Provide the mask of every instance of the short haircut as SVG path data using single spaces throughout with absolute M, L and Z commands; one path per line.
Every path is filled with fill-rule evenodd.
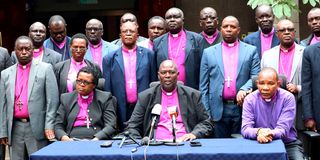
M 78 33 L 73 36 L 72 37 L 70 41 L 70 46 L 73 42 L 73 40 L 78 38 L 79 39 L 85 39 L 87 48 L 89 43 L 87 38 L 86 35 L 85 35 L 81 33 Z
M 157 19 L 160 20 L 165 24 L 166 24 L 166 23 L 164 19 L 165 18 L 163 18 L 160 16 L 153 16 L 153 17 L 149 19 L 148 24 L 148 28 L 149 26 L 152 21 Z
M 51 16 L 51 18 L 49 20 L 48 24 L 50 27 L 50 23 L 51 24 L 54 22 L 62 21 L 65 26 L 66 24 L 65 19 L 60 15 L 55 15 Z
M 80 73 L 81 72 L 88 73 L 86 74 L 91 74 L 93 77 L 93 85 L 94 83 L 97 87 L 98 84 L 99 76 L 98 77 L 99 74 L 96 68 L 90 66 L 86 66 L 82 68 L 81 68 L 77 74 L 77 79 Z
M 20 36 L 16 39 L 15 44 L 14 48 L 15 47 L 16 47 L 18 41 L 22 40 L 26 40 L 30 41 L 30 42 L 32 45 L 33 47 L 33 44 L 31 38 L 27 36 L 23 35 L 21 36 Z

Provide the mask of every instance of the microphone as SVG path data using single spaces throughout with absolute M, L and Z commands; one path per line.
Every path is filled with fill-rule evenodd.
M 173 143 L 176 143 L 176 118 L 178 115 L 177 111 L 177 107 L 175 106 L 170 106 L 172 107 L 168 107 L 167 109 L 170 116 L 172 120 L 172 129 L 173 139 Z
M 155 105 L 152 110 L 151 113 L 153 116 L 151 126 L 151 128 L 155 127 L 155 123 L 157 119 L 160 115 L 162 110 L 162 106 L 159 104 L 155 104 Z
M 131 136 L 129 131 L 125 131 L 124 133 L 125 137 L 129 137 L 133 142 L 139 146 L 141 145 Z

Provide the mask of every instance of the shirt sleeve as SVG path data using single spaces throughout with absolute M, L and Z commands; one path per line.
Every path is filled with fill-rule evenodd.
M 256 134 L 259 128 L 255 128 L 255 119 L 254 106 L 254 102 L 253 95 L 249 95 L 249 96 L 245 98 L 243 106 L 242 119 L 241 133 L 244 138 L 251 139 L 256 139 L 257 137 L 257 135 Z

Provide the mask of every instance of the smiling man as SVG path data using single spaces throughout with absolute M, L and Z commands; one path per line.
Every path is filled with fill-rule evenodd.
M 156 140 L 173 140 L 172 123 L 168 109 L 174 107 L 177 113 L 176 122 L 176 136 L 179 141 L 194 140 L 192 139 L 208 137 L 212 131 L 213 125 L 201 101 L 200 95 L 199 91 L 183 85 L 178 85 L 177 81 L 179 73 L 176 64 L 171 60 L 165 60 L 160 65 L 158 76 L 161 83 L 139 94 L 138 102 L 130 119 L 128 129 L 131 134 L 136 137 L 146 137 L 150 131 L 151 112 L 155 104 L 161 104 L 162 108 L 159 120 L 157 123 Z
M 148 49 L 136 45 L 137 40 L 138 36 L 138 27 L 136 23 L 128 21 L 123 23 L 120 28 L 120 35 L 123 45 L 117 50 L 111 54 L 109 54 L 103 58 L 103 76 L 105 79 L 105 90 L 112 93 L 117 99 L 118 105 L 119 106 L 117 114 L 118 114 L 118 119 L 120 130 L 123 130 L 127 126 L 127 122 L 131 116 L 132 112 L 135 107 L 137 100 L 138 93 L 143 91 L 148 88 L 150 83 L 157 80 L 156 71 L 155 60 L 154 53 Z
M 203 37 L 204 43 L 203 41 L 204 48 L 206 48 L 210 46 L 212 46 L 222 41 L 222 37 L 220 31 L 216 28 L 218 28 L 219 21 L 218 23 L 218 16 L 216 10 L 210 7 L 204 7 L 200 12 L 200 27 L 202 28 L 202 32 L 200 33 Z
M 198 34 L 184 29 L 184 15 L 182 11 L 178 8 L 171 8 L 166 12 L 165 17 L 166 24 L 169 32 L 161 36 L 154 40 L 154 51 L 156 56 L 157 68 L 159 68 L 161 62 L 168 59 L 173 60 L 176 64 L 178 68 L 179 73 L 178 80 L 182 82 L 187 86 L 197 89 L 199 88 L 199 72 L 200 64 L 203 48 L 203 46 L 201 45 L 203 38 Z
M 308 46 L 318 42 L 320 42 L 320 8 L 312 8 L 309 12 L 307 17 L 308 25 L 310 28 L 312 33 L 305 39 L 301 41 L 301 45 L 306 46 Z
M 204 105 L 209 112 L 215 123 L 215 125 L 213 137 L 218 138 L 229 138 L 233 134 L 240 133 L 241 121 L 241 107 L 244 98 L 252 87 L 252 83 L 251 78 L 253 75 L 257 75 L 260 70 L 260 61 L 255 47 L 242 42 L 238 38 L 240 31 L 239 20 L 233 16 L 228 16 L 223 19 L 221 26 L 221 30 L 223 41 L 204 50 L 201 62 L 200 73 L 200 89 Z
M 258 89 L 246 97 L 245 101 L 243 105 L 242 121 L 242 125 L 241 132 L 244 138 L 252 139 L 256 139 L 260 143 L 269 143 L 275 139 L 282 139 L 285 145 L 289 160 L 303 160 L 303 151 L 302 144 L 297 138 L 297 134 L 293 124 L 295 119 L 296 105 L 294 96 L 289 92 L 283 89 L 279 88 L 280 84 L 276 70 L 267 67 L 262 69 L 258 76 L 258 80 L 256 82 Z
M 246 43 L 250 44 L 257 47 L 257 51 L 259 54 L 260 59 L 265 51 L 277 45 L 279 45 L 279 41 L 275 34 L 277 32 L 276 31 L 273 26 L 274 19 L 275 17 L 271 6 L 263 4 L 257 7 L 255 13 L 255 18 L 257 25 L 258 23 L 259 30 L 246 36 L 243 41 Z

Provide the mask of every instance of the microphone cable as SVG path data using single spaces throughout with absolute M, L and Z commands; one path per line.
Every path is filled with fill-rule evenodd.
M 147 154 L 146 156 L 147 150 L 148 146 L 149 148 L 151 138 L 151 134 L 152 132 L 153 126 L 152 126 L 149 133 L 148 138 L 147 146 L 145 147 L 144 152 L 144 160 L 147 160 Z

